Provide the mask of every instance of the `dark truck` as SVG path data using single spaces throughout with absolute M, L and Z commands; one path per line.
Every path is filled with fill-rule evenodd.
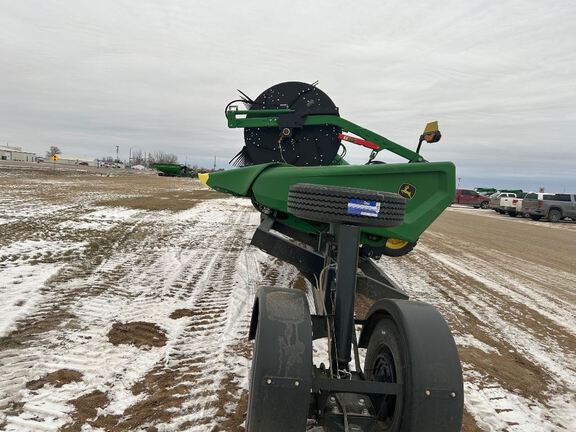
M 472 206 L 478 208 L 487 209 L 489 206 L 489 197 L 473 190 L 465 189 L 457 189 L 454 201 L 455 204 L 459 204 Z
M 551 222 L 557 222 L 565 218 L 570 218 L 576 220 L 576 198 L 575 194 L 555 194 L 543 193 L 540 200 L 537 193 L 528 193 L 524 199 L 522 205 L 522 212 L 527 213 L 532 220 L 539 220 L 546 217 Z

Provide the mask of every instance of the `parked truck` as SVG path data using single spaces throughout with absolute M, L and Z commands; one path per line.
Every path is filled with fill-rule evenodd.
M 513 207 L 512 200 L 518 197 L 516 193 L 512 192 L 498 192 L 490 196 L 489 207 L 499 213 L 504 214 L 506 213 L 506 208 Z
M 522 197 L 512 198 L 512 199 L 508 206 L 503 209 L 510 217 L 515 217 L 519 215 L 524 215 L 523 210 L 522 212 L 523 195 Z
M 505 211 L 509 216 L 514 217 L 520 215 L 524 217 L 530 217 L 524 205 L 524 199 L 528 197 L 529 199 L 533 199 L 542 200 L 544 193 L 540 192 L 529 192 L 520 194 L 518 198 L 513 198 L 511 203 L 512 204 L 505 208 Z
M 544 193 L 539 199 L 538 194 L 532 193 L 526 196 L 523 202 L 523 209 L 529 216 L 532 220 L 539 220 L 542 218 L 547 218 L 549 222 L 558 222 L 565 218 L 570 218 L 576 220 L 576 198 L 575 194 L 558 194 Z

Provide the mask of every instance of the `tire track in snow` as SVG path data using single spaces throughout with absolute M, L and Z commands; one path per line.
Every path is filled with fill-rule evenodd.
M 465 406 L 483 430 L 528 431 L 571 431 L 571 414 L 575 405 L 574 394 L 576 387 L 576 351 L 574 317 L 570 312 L 573 308 L 566 305 L 567 300 L 558 297 L 558 290 L 545 291 L 547 284 L 535 286 L 541 272 L 548 273 L 541 266 L 529 265 L 511 256 L 496 258 L 489 262 L 483 257 L 484 251 L 477 252 L 472 245 L 464 245 L 456 239 L 444 238 L 442 242 L 432 233 L 427 233 L 414 253 L 400 259 L 382 259 L 379 264 L 408 291 L 412 298 L 429 302 L 438 307 L 450 324 L 458 344 L 463 365 L 466 384 Z M 568 287 L 573 276 L 556 274 L 555 278 L 561 287 Z M 506 272 L 507 267 L 517 269 L 516 277 Z
M 517 302 L 524 302 L 530 300 L 533 308 L 560 326 L 564 326 L 567 330 L 572 331 L 576 326 L 576 317 L 568 312 L 573 306 L 576 301 L 576 293 L 571 287 L 576 286 L 576 273 L 571 273 L 536 264 L 516 256 L 494 250 L 468 251 L 469 247 L 466 242 L 430 232 L 426 234 L 426 238 L 433 241 L 434 247 L 429 251 L 436 250 L 446 257 L 459 257 L 457 265 L 464 266 L 466 273 L 485 283 L 489 280 L 500 285 L 495 289 L 499 296 L 503 295 L 511 298 Z M 500 267 L 494 263 L 507 263 Z
M 66 267 L 43 288 L 44 299 L 34 312 L 21 322 L 18 327 L 11 335 L 21 341 L 23 349 L 0 351 L 0 408 L 8 404 L 18 402 L 25 383 L 42 373 L 71 367 L 88 374 L 97 371 L 101 366 L 98 361 L 94 362 L 94 353 L 105 356 L 111 352 L 107 349 L 101 350 L 95 348 L 77 352 L 64 350 L 65 354 L 59 356 L 60 346 L 74 344 L 77 339 L 89 340 L 99 335 L 90 328 L 84 332 L 76 331 L 88 325 L 85 321 L 86 317 L 77 315 L 73 305 L 81 299 L 93 297 L 95 314 L 99 316 L 106 310 L 98 296 L 108 290 L 113 290 L 116 297 L 127 293 L 121 289 L 115 289 L 114 281 L 121 275 L 133 270 L 136 257 L 132 254 L 120 253 L 103 262 L 106 246 L 121 250 L 131 246 L 130 236 L 147 217 L 143 217 L 122 225 L 109 232 L 113 239 L 107 237 L 105 242 L 98 241 L 96 247 L 88 248 L 83 261 L 80 265 L 72 264 Z M 64 422 L 70 409 L 63 403 L 73 397 L 76 392 L 65 389 L 59 399 L 60 403 L 55 403 L 53 394 L 31 394 L 32 398 L 21 409 L 22 418 L 13 419 L 16 429 L 42 430 L 47 427 L 39 413 L 49 417 L 57 424 Z M 30 419 L 38 418 L 39 422 Z
M 6 406 L 11 403 L 23 404 L 18 412 L 7 418 L 9 430 L 44 428 L 51 430 L 70 422 L 71 406 L 66 402 L 95 389 L 106 392 L 109 403 L 102 411 L 100 418 L 122 415 L 130 420 L 118 421 L 118 428 L 142 427 L 150 422 L 161 423 L 174 416 L 174 422 L 201 425 L 220 421 L 213 416 L 219 411 L 217 400 L 224 380 L 231 381 L 221 368 L 239 376 L 246 373 L 248 360 L 237 353 L 245 341 L 258 267 L 257 258 L 245 252 L 253 226 L 246 224 L 254 218 L 249 206 L 237 200 L 231 204 L 219 206 L 227 220 L 214 221 L 203 216 L 208 210 L 200 206 L 178 220 L 166 216 L 156 218 L 154 231 L 145 231 L 137 236 L 144 246 L 130 253 L 123 248 L 96 268 L 88 277 L 69 280 L 62 278 L 51 288 L 59 290 L 31 320 L 36 320 L 53 314 L 53 303 L 63 302 L 70 316 L 67 323 L 36 334 L 26 348 L 0 352 L 1 388 L 9 390 L 0 400 Z M 141 320 L 160 324 L 168 335 L 168 346 L 145 353 L 132 346 L 113 346 L 107 342 L 106 334 L 114 321 L 128 322 Z M 35 392 L 24 389 L 24 383 L 41 375 L 65 367 L 81 371 L 85 382 L 65 385 L 60 389 L 41 389 Z M 169 318 L 170 313 L 179 308 L 189 308 L 192 316 L 174 320 Z M 230 409 L 241 397 L 240 392 L 229 400 L 226 409 Z M 179 414 L 172 413 L 175 403 L 183 409 Z
M 253 227 L 246 224 L 252 213 L 244 213 L 235 220 L 224 242 L 226 246 L 208 259 L 202 273 L 195 272 L 190 279 L 190 283 L 196 286 L 195 295 L 182 305 L 189 316 L 177 335 L 160 363 L 145 376 L 142 382 L 147 397 L 128 412 L 148 409 L 151 402 L 157 402 L 152 409 L 156 418 L 162 418 L 162 412 L 169 408 L 179 407 L 179 412 L 171 417 L 168 427 L 192 431 L 219 430 L 232 414 L 235 406 L 243 396 L 240 381 L 244 380 L 248 369 L 249 345 L 246 337 L 255 288 L 259 282 L 257 254 L 253 249 L 246 250 Z M 141 427 L 140 418 L 120 425 L 120 427 Z M 162 400 L 158 402 L 158 395 L 162 395 Z M 170 392 L 171 386 L 177 390 Z

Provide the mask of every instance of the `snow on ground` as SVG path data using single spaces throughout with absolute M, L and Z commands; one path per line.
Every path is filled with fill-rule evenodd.
M 15 202 L 7 198 L 4 199 L 0 198 L 0 217 L 5 220 L 12 221 L 21 220 L 24 218 L 43 216 L 49 216 L 55 213 L 66 209 L 69 206 L 56 204 L 50 205 L 40 205 L 31 207 L 26 203 L 21 203 Z
M 152 194 L 148 191 L 121 190 L 115 182 L 108 191 L 90 190 L 78 194 L 67 180 L 51 179 L 50 187 L 72 191 L 60 204 L 36 199 L 37 181 L 9 187 L 0 199 L 0 224 L 5 234 L 0 241 L 0 429 L 11 431 L 55 431 L 64 427 L 81 431 L 134 430 L 241 431 L 245 412 L 252 343 L 245 341 L 255 292 L 262 285 L 295 286 L 302 281 L 295 269 L 248 245 L 259 218 L 248 200 L 232 198 L 198 200 L 191 208 L 176 211 L 97 206 L 94 201 Z M 466 431 L 558 432 L 575 430 L 576 358 L 572 343 L 576 330 L 574 310 L 576 274 L 498 250 L 484 254 L 485 249 L 448 236 L 437 229 L 426 234 L 412 254 L 400 259 L 381 259 L 378 264 L 415 298 L 435 305 L 448 320 L 460 350 L 465 378 L 465 406 L 472 419 Z M 514 219 L 476 210 L 485 220 L 502 220 L 547 229 L 551 224 Z M 181 193 L 204 190 L 197 182 L 180 182 L 163 190 Z M 323 340 L 314 341 L 315 363 L 328 362 Z M 448 213 L 465 217 L 469 209 L 451 208 Z M 571 236 L 573 224 L 557 224 Z
M 35 265 L 25 264 L 21 264 L 16 266 L 3 268 L 0 266 L 0 337 L 7 335 L 10 331 L 14 329 L 16 321 L 22 319 L 33 311 L 36 305 L 42 297 L 40 290 L 52 276 L 54 276 L 62 267 L 58 266 L 43 264 Z
M 81 230 L 91 221 L 102 225 L 109 231 L 119 224 L 134 231 L 141 231 L 137 242 L 117 244 L 108 251 L 107 257 L 88 272 L 77 272 L 71 262 L 72 277 L 59 280 L 53 275 L 67 273 L 63 265 L 23 265 L 30 256 L 65 253 L 75 246 L 78 253 L 80 246 L 58 241 L 25 241 L 11 243 L 0 250 L 0 257 L 11 258 L 0 275 L 3 286 L 13 287 L 18 273 L 35 274 L 35 278 L 28 277 L 24 290 L 3 290 L 1 310 L 11 310 L 24 294 L 29 302 L 40 306 L 30 320 L 37 320 L 53 307 L 66 305 L 66 317 L 58 326 L 41 334 L 41 338 L 17 350 L 0 351 L 0 406 L 21 406 L 19 413 L 5 416 L 6 431 L 55 430 L 73 421 L 76 415 L 70 402 L 94 391 L 106 394 L 106 404 L 97 411 L 100 418 L 126 417 L 125 412 L 140 404 L 145 411 L 150 396 L 143 392 L 135 394 L 134 387 L 147 385 L 150 376 L 158 375 L 175 381 L 174 386 L 185 386 L 188 397 L 182 401 L 166 396 L 175 405 L 160 411 L 169 412 L 170 421 L 160 422 L 162 431 L 179 429 L 181 424 L 198 425 L 187 430 L 207 430 L 221 422 L 226 409 L 234 410 L 247 385 L 248 357 L 235 352 L 237 346 L 244 343 L 255 291 L 265 272 L 262 265 L 272 268 L 271 257 L 248 247 L 250 235 L 259 220 L 249 201 L 237 199 L 211 200 L 181 212 L 147 212 L 114 208 L 86 212 L 75 220 L 62 224 L 68 230 Z M 111 345 L 109 335 L 115 323 L 140 323 L 156 325 L 167 341 L 163 346 L 144 348 L 128 344 Z M 52 372 L 69 368 L 82 374 L 82 381 L 68 383 L 58 388 L 51 385 L 30 389 L 28 384 Z M 228 387 L 237 389 L 222 413 L 216 405 L 223 385 L 231 376 L 233 381 Z M 0 329 L 13 330 L 15 320 L 24 318 L 25 313 L 0 315 Z M 178 309 L 189 312 L 178 318 L 172 316 Z M 293 276 L 295 270 L 287 268 L 283 271 Z M 119 422 L 118 428 L 130 427 Z
M 576 335 L 576 324 L 573 304 L 562 290 L 551 290 L 549 286 L 564 287 L 575 286 L 576 275 L 526 263 L 519 257 L 504 256 L 496 251 L 491 251 L 491 261 L 487 262 L 473 251 L 476 245 L 470 245 L 469 249 L 452 241 L 439 241 L 439 234 L 431 231 L 410 256 L 399 260 L 383 258 L 379 265 L 408 292 L 412 298 L 432 303 L 442 312 L 450 324 L 461 353 L 465 382 L 465 407 L 482 430 L 515 432 L 568 431 L 576 430 L 576 353 L 568 340 Z M 533 390 L 525 381 L 541 381 L 537 387 L 543 387 L 542 393 L 522 396 Z M 525 277 L 514 277 L 511 268 L 515 269 Z M 454 244 L 453 250 L 445 244 Z
M 538 432 L 557 432 L 563 430 L 572 431 L 576 425 L 573 409 L 566 409 L 572 407 L 574 402 L 569 395 L 551 395 L 547 407 L 536 403 L 519 395 L 505 390 L 496 384 L 488 384 L 485 377 L 469 369 L 469 365 L 464 364 L 465 376 L 465 402 L 467 407 L 474 415 L 479 427 L 488 432 L 507 431 Z
M 108 208 L 95 211 L 86 214 L 79 217 L 75 220 L 67 220 L 58 224 L 58 227 L 76 230 L 109 230 L 118 224 L 118 222 L 123 222 L 128 220 L 141 213 L 141 210 L 119 208 Z
M 48 256 L 53 256 L 57 258 L 61 255 L 66 255 L 76 250 L 82 250 L 87 244 L 86 242 L 78 243 L 59 241 L 35 240 L 25 240 L 11 243 L 7 246 L 0 248 L 0 262 L 8 261 L 2 266 L 8 266 L 17 261 L 23 262 L 26 261 L 44 259 Z
M 0 337 L 5 335 L 13 329 L 16 321 L 23 318 L 31 312 L 42 297 L 41 289 L 63 266 L 57 263 L 65 257 L 80 256 L 87 242 L 72 242 L 41 240 L 25 240 L 14 242 L 0 249 Z M 44 261 L 53 261 L 50 265 Z

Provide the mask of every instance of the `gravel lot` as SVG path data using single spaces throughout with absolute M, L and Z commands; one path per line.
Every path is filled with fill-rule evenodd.
M 261 283 L 305 288 L 306 282 L 290 267 L 247 245 L 260 218 L 248 201 L 208 191 L 195 180 L 137 176 L 104 176 L 97 173 L 0 168 L 0 404 L 0 431 L 125 431 L 132 430 L 243 431 L 251 348 L 246 336 L 254 293 Z M 423 236 L 414 252 L 400 259 L 382 259 L 378 262 L 414 298 L 432 303 L 445 315 L 456 337 L 465 371 L 466 399 L 465 431 L 576 431 L 576 315 L 576 222 L 551 224 L 498 215 L 492 211 L 450 207 Z

